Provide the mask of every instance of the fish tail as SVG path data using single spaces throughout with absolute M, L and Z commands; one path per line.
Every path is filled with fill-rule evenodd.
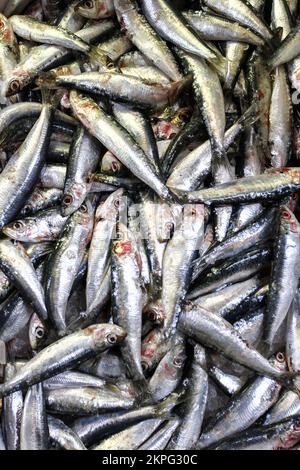
M 244 113 L 241 117 L 238 122 L 239 124 L 243 125 L 244 128 L 250 127 L 257 122 L 259 116 L 258 113 L 257 103 L 254 102 Z
M 270 72 L 272 71 L 274 67 L 273 62 L 272 55 L 273 57 L 273 52 L 278 48 L 281 43 L 282 39 L 283 29 L 284 28 L 280 27 L 275 30 L 273 37 L 272 36 L 271 40 L 267 40 L 265 44 L 259 48 L 261 54 L 267 58 L 266 63 L 266 65 Z
M 183 78 L 183 79 L 173 83 L 171 85 L 168 92 L 168 100 L 170 105 L 174 104 L 177 100 L 178 97 L 184 89 L 192 83 L 192 75 L 187 75 L 187 76 Z
M 115 69 L 115 65 L 114 64 L 110 58 L 107 53 L 100 48 L 96 46 L 91 46 L 89 53 L 89 57 L 91 61 L 94 65 L 98 65 L 100 68 L 104 68 L 106 70 L 111 70 Z
M 212 152 L 213 156 L 212 165 L 212 174 L 214 175 L 219 172 L 220 167 L 224 168 L 225 169 L 230 173 L 232 173 L 232 169 L 229 161 L 227 155 L 227 153 L 223 146 L 221 148 L 220 146 L 215 144 L 216 143 L 212 143 Z
M 300 378 L 300 372 L 293 372 L 289 371 L 289 372 L 284 373 L 282 377 L 282 382 L 285 388 L 288 390 L 292 391 L 298 395 L 300 399 L 300 383 L 299 386 L 295 380 L 295 379 Z
M 137 395 L 136 404 L 140 404 L 146 401 L 147 402 L 152 402 L 152 397 L 148 389 L 148 383 L 146 379 L 147 378 L 141 377 L 143 378 L 133 379 L 133 385 Z
M 49 72 L 42 73 L 37 79 L 35 83 L 41 90 L 44 89 L 54 89 L 58 88 L 58 86 L 56 80 L 56 75 L 54 71 L 47 71 Z
M 46 86 L 42 86 L 40 89 L 41 91 L 42 101 L 43 105 L 47 105 L 51 104 L 51 94 L 50 90 Z
M 231 61 L 227 58 L 222 55 L 223 54 L 218 54 L 215 59 L 210 59 L 209 63 L 212 67 L 217 73 L 220 78 L 226 83 L 227 78 L 229 75 L 230 71 L 230 67 Z

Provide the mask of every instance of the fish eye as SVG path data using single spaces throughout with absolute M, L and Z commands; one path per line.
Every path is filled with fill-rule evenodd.
M 92 9 L 94 5 L 94 2 L 90 0 L 86 0 L 88 1 L 85 1 L 83 5 L 85 8 Z
M 120 206 L 120 200 L 118 199 L 117 198 L 114 202 L 114 206 L 117 210 Z
M 295 192 L 294 194 L 292 194 L 291 198 L 293 199 L 291 200 L 295 200 L 294 201 L 298 199 L 298 196 Z
M 157 316 L 156 312 L 152 311 L 150 313 L 149 311 L 148 317 L 150 321 L 155 322 L 157 321 Z
M 107 58 L 107 61 L 106 66 L 108 70 L 113 70 L 115 67 L 114 63 L 110 60 Z
M 3 30 L 5 27 L 6 26 L 4 20 L 0 20 L 0 30 Z
M 108 334 L 106 338 L 108 343 L 112 345 L 116 344 L 117 342 L 117 336 L 114 334 Z
M 16 221 L 13 225 L 13 229 L 18 231 L 24 229 L 24 224 L 20 221 Z
M 38 327 L 35 332 L 36 336 L 38 339 L 42 339 L 44 336 L 44 330 L 40 327 Z
M 83 204 L 79 209 L 80 212 L 84 214 L 88 212 L 87 206 Z
M 288 211 L 284 210 L 283 209 L 282 215 L 283 219 L 288 220 L 290 220 L 292 216 L 291 215 Z
M 112 163 L 111 167 L 113 172 L 117 172 L 118 171 L 120 167 L 118 163 L 116 162 L 112 162 Z
M 172 231 L 173 229 L 173 223 L 169 222 L 165 225 L 165 226 L 168 231 Z
M 300 423 L 295 423 L 293 427 L 294 430 L 296 431 L 300 431 Z
M 74 198 L 70 195 L 65 195 L 63 199 L 63 204 L 67 206 L 69 206 L 74 202 Z
M 149 366 L 146 362 L 142 361 L 141 364 L 142 369 L 145 373 L 149 368 Z
M 17 93 L 18 92 L 20 88 L 20 84 L 18 80 L 12 80 L 9 85 L 9 91 L 13 93 Z
M 285 361 L 285 355 L 281 352 L 279 352 L 276 356 L 276 360 L 281 363 L 284 363 Z
M 173 363 L 175 367 L 181 367 L 183 365 L 183 361 L 182 358 L 178 357 L 176 357 L 175 359 L 174 357 Z

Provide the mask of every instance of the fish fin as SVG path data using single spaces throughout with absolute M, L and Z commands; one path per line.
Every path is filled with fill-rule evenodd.
M 218 147 L 213 144 L 212 145 L 213 152 L 212 168 L 212 172 L 213 176 L 218 173 L 219 169 L 222 168 L 226 169 L 226 171 L 234 177 L 233 171 L 228 158 L 227 155 L 226 151 L 222 148 Z
M 40 88 L 42 99 L 42 101 L 43 105 L 50 104 L 51 102 L 51 93 L 49 89 L 49 88 L 43 86 L 41 87 Z
M 156 413 L 155 413 L 157 417 L 170 417 L 173 408 L 184 401 L 183 396 L 182 396 L 178 393 L 175 392 L 161 402 L 156 405 Z
M 180 93 L 188 86 L 192 83 L 192 75 L 190 74 L 178 81 L 171 84 L 169 88 L 168 95 L 168 100 L 170 105 L 173 105 L 176 101 Z
M 37 78 L 35 82 L 37 86 L 41 89 L 43 88 L 46 89 L 55 89 L 59 88 L 59 87 L 56 82 L 56 78 L 57 78 L 54 71 L 50 71 L 42 73 L 38 78 Z
M 137 394 L 136 403 L 138 405 L 145 402 L 149 402 L 151 403 L 153 402 L 151 394 L 149 390 L 148 389 L 148 383 L 146 379 L 147 378 L 140 378 L 138 379 L 134 379 L 133 382 L 133 386 Z
M 107 71 L 113 70 L 115 69 L 115 65 L 114 64 L 107 53 L 100 48 L 96 46 L 91 46 L 88 56 L 93 64 L 105 69 Z
M 283 375 L 282 382 L 285 388 L 296 393 L 299 397 L 300 399 L 300 389 L 297 385 L 295 381 L 296 378 L 300 377 L 300 372 L 287 372 Z
M 240 118 L 238 121 L 239 124 L 243 125 L 244 128 L 250 127 L 258 121 L 259 116 L 258 112 L 257 103 L 254 102 L 244 113 Z
M 230 71 L 230 65 L 232 61 L 225 57 L 221 54 L 219 54 L 215 59 L 211 59 L 209 62 L 211 66 L 222 80 L 226 82 L 226 80 Z
M 282 40 L 283 31 L 283 27 L 278 27 L 275 31 L 273 36 L 271 40 L 267 41 L 264 45 L 259 47 L 259 49 L 264 56 L 269 57 L 271 53 L 275 51 L 279 46 Z M 273 68 L 269 62 L 267 60 L 267 64 L 271 69 Z
M 169 188 L 175 202 L 181 204 L 187 204 L 188 202 L 188 194 L 186 191 L 182 191 L 171 187 Z

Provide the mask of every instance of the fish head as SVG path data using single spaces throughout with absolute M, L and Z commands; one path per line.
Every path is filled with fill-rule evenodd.
M 4 92 L 7 97 L 17 94 L 23 90 L 23 88 L 29 84 L 31 80 L 30 75 L 27 71 L 22 69 L 19 69 L 12 73 L 12 74 L 9 78 L 4 81 Z
M 175 228 L 179 221 L 182 214 L 182 207 L 177 204 L 170 204 L 159 202 L 156 206 L 156 218 L 155 222 L 156 226 L 156 233 L 158 241 L 161 243 L 165 242 L 171 239 Z
M 118 215 L 122 209 L 126 202 L 124 198 L 126 199 L 125 192 L 123 188 L 121 188 L 111 194 L 105 201 L 101 203 L 97 209 L 95 218 L 97 222 L 104 220 L 116 221 Z
M 280 449 L 289 449 L 291 448 L 300 441 L 300 417 L 296 415 L 296 417 L 291 419 L 287 424 L 287 428 L 284 433 L 284 434 L 280 436 L 280 441 L 278 447 Z
M 23 242 L 27 242 L 32 240 L 41 241 L 47 239 L 51 239 L 52 235 L 50 230 L 48 224 L 43 222 L 42 220 L 38 221 L 35 217 L 29 217 L 22 220 L 17 220 L 9 224 L 3 228 L 3 232 L 12 239 L 17 240 Z
M 113 4 L 112 0 L 85 0 L 80 2 L 75 8 L 75 11 L 82 16 L 89 19 L 99 19 L 108 17 L 113 16 L 114 12 Z
M 270 363 L 277 369 L 281 371 L 286 371 L 287 369 L 287 362 L 285 354 L 281 352 L 278 352 L 275 356 L 270 359 Z
M 163 338 L 163 331 L 159 328 L 155 328 L 144 338 L 142 342 L 141 355 L 141 362 L 144 373 L 145 372 L 151 371 L 166 352 L 163 347 L 167 347 L 166 343 Z
M 292 233 L 299 234 L 300 236 L 300 225 L 296 217 L 293 213 L 287 206 L 283 206 L 280 211 L 280 216 L 281 230 L 285 232 L 286 233 Z
M 171 349 L 165 356 L 162 360 L 159 367 L 163 368 L 163 374 L 166 380 L 175 379 L 182 371 L 184 367 L 187 356 L 185 350 L 185 346 L 182 342 L 172 347 Z
M 162 325 L 165 318 L 164 311 L 162 304 L 162 300 L 158 298 L 158 300 L 151 302 L 147 305 L 147 314 L 150 320 L 154 323 L 158 325 Z
M 9 20 L 2 14 L 0 14 L 0 36 L 1 44 L 10 47 L 15 54 L 18 54 L 19 50 L 18 42 L 17 42 L 13 29 Z
M 94 325 L 87 328 L 84 331 L 91 335 L 92 335 L 92 339 L 95 347 L 99 350 L 104 350 L 112 347 L 120 343 L 124 340 L 127 335 L 126 331 L 122 328 L 116 325 L 112 324 L 101 324 L 97 325 Z
M 115 175 L 120 174 L 121 170 L 122 171 L 123 167 L 122 163 L 109 151 L 107 152 L 106 152 L 102 159 L 101 166 L 101 173 L 103 173 L 111 175 Z
M 33 313 L 30 320 L 28 334 L 29 332 L 29 339 L 31 347 L 34 351 L 38 350 L 42 344 L 44 339 L 45 339 L 46 329 L 44 324 L 40 319 L 36 313 Z
M 66 188 L 62 201 L 62 206 L 61 208 L 63 216 L 69 216 L 81 207 L 85 200 L 87 193 L 88 187 L 87 189 L 87 184 L 74 182 Z

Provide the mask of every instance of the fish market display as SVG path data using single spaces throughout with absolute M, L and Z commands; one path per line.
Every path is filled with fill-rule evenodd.
M 300 0 L 0 0 L 0 450 L 159 450 L 297 450 L 300 444 Z

